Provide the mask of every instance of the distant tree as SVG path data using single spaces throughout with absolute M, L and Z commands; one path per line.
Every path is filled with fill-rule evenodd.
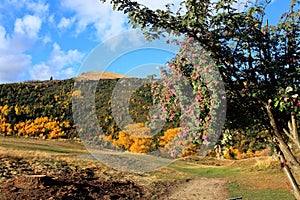
M 247 121 L 240 128 L 248 129 L 253 126 L 271 130 L 270 133 L 282 159 L 284 170 L 293 188 L 296 199 L 300 199 L 299 185 L 300 183 L 299 130 L 300 105 L 299 100 L 300 48 L 300 17 L 299 0 L 290 0 L 290 8 L 282 15 L 277 25 L 269 25 L 265 17 L 265 9 L 273 1 L 269 0 L 248 1 L 243 4 L 245 11 L 237 11 L 238 0 L 183 0 L 178 10 L 174 12 L 171 4 L 166 5 L 166 9 L 152 10 L 145 6 L 136 2 L 128 0 L 111 0 L 114 9 L 121 11 L 127 14 L 133 27 L 143 29 L 146 37 L 150 39 L 158 38 L 167 33 L 185 36 L 191 38 L 205 49 L 216 62 L 226 84 L 228 93 L 227 97 L 229 104 L 229 120 L 235 124 L 241 124 L 241 121 Z
M 52 75 L 50 78 L 50 81 L 54 80 L 53 79 Z

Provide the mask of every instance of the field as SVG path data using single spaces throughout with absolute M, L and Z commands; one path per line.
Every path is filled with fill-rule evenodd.
M 294 199 L 289 190 L 289 186 L 279 164 L 270 157 L 260 157 L 241 160 L 219 160 L 212 158 L 193 158 L 177 161 L 168 166 L 154 172 L 141 174 L 127 173 L 114 170 L 93 159 L 89 159 L 88 152 L 81 143 L 58 140 L 48 140 L 4 137 L 0 137 L 0 199 L 223 199 L 242 196 L 243 199 L 260 200 Z

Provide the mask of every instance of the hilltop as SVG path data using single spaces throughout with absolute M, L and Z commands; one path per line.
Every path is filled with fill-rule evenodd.
M 125 78 L 129 78 L 131 77 L 127 76 L 124 75 L 111 72 L 86 72 L 76 77 L 74 77 L 74 80 L 93 80 L 106 79 L 110 79 Z

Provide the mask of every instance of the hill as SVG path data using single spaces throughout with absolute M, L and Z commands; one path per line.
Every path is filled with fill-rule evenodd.
M 30 137 L 51 138 L 72 138 L 77 136 L 76 128 L 73 121 L 72 110 L 72 97 L 74 97 L 76 92 L 84 93 L 87 89 L 78 88 L 74 91 L 75 80 L 82 80 L 96 82 L 97 86 L 95 103 L 96 105 L 96 112 L 101 128 L 108 134 L 115 134 L 120 130 L 116 124 L 112 115 L 111 106 L 111 98 L 113 90 L 119 78 L 129 78 L 129 77 L 109 72 L 88 72 L 72 79 L 62 80 L 36 81 L 29 81 L 21 83 L 0 84 L 0 135 L 13 135 Z M 152 103 L 151 92 L 149 85 L 145 85 L 136 91 L 132 91 L 132 95 L 130 103 L 130 113 L 133 119 L 137 122 L 144 122 L 149 118 L 147 114 Z M 130 84 L 139 80 L 131 77 L 129 82 L 123 84 Z M 88 118 L 88 113 L 82 112 L 82 116 Z M 124 91 L 125 94 L 130 91 Z
M 124 75 L 111 72 L 86 72 L 74 78 L 76 80 L 94 80 L 105 79 L 109 79 L 126 78 L 131 78 L 129 77 Z
M 91 93 L 88 91 L 95 91 L 95 101 L 94 101 L 98 123 L 94 125 L 90 125 L 89 121 L 91 114 L 84 101 L 79 105 L 81 109 L 76 109 L 80 117 L 88 122 L 82 124 L 84 130 L 89 133 L 88 138 L 92 140 L 93 144 L 100 144 L 107 143 L 107 139 L 115 145 L 125 150 L 129 150 L 138 153 L 143 153 L 161 147 L 162 143 L 162 135 L 172 141 L 178 130 L 173 128 L 180 127 L 180 121 L 178 115 L 171 121 L 167 121 L 160 132 L 154 136 L 148 137 L 133 137 L 133 135 L 139 135 L 148 134 L 152 130 L 145 126 L 150 120 L 149 112 L 153 104 L 151 88 L 149 84 L 140 85 L 140 79 L 127 77 L 122 75 L 109 72 L 88 72 L 72 79 L 62 80 L 36 81 L 32 81 L 20 83 L 0 84 L 0 135 L 8 136 L 9 135 L 15 136 L 34 137 L 47 139 L 66 138 L 71 139 L 78 136 L 73 117 L 73 102 L 72 100 L 86 96 Z M 226 144 L 222 144 L 224 150 L 223 154 L 228 158 L 240 158 L 254 155 L 255 151 L 265 149 L 268 145 L 264 132 L 255 135 L 250 131 L 248 135 L 226 128 L 226 134 L 231 136 L 227 138 Z M 125 98 L 130 94 L 129 106 L 127 105 L 128 99 L 122 99 L 113 105 L 118 111 L 118 121 L 123 121 L 124 117 L 121 113 L 129 113 L 135 124 L 128 124 L 126 131 L 122 132 L 120 128 L 116 123 L 116 120 L 112 113 L 111 97 L 120 77 L 125 77 L 122 82 L 122 90 L 118 91 L 120 98 Z M 89 83 L 83 85 L 88 86 L 84 88 L 78 83 L 75 90 L 76 80 L 95 83 L 90 85 L 97 88 L 89 88 Z M 100 137 L 94 126 L 100 126 L 104 134 L 105 132 L 105 138 Z M 166 145 L 169 141 L 165 141 L 162 145 Z M 130 91 L 134 88 L 138 88 L 136 91 Z M 133 86 L 137 83 L 137 87 Z

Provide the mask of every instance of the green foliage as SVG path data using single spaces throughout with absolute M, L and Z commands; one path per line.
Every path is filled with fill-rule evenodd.
M 53 121 L 60 122 L 65 122 L 71 125 L 64 130 L 67 138 L 69 138 L 77 136 L 73 121 L 72 110 L 72 95 L 76 98 L 80 98 L 85 95 L 88 91 L 79 89 L 73 91 L 74 83 L 73 79 L 68 80 L 56 81 L 32 82 L 5 84 L 0 85 L 0 107 L 1 133 L 6 135 L 8 134 L 18 134 L 18 130 L 13 133 L 14 127 L 16 125 L 20 126 L 21 123 L 27 124 L 31 121 L 33 122 L 37 119 L 47 117 Z M 113 118 L 111 108 L 111 96 L 118 79 L 101 79 L 97 84 L 95 99 L 96 113 L 100 126 L 106 134 L 115 136 L 120 130 Z M 146 122 L 149 118 L 148 113 L 149 109 L 152 104 L 151 89 L 149 85 L 144 85 L 137 90 L 133 92 L 129 106 L 129 112 L 132 118 L 137 122 Z M 89 111 L 88 113 L 82 104 L 82 109 L 79 110 L 81 116 L 88 119 L 91 117 Z M 93 131 L 93 126 L 87 123 L 87 130 Z M 121 111 L 124 107 L 121 105 L 117 105 Z M 19 133 L 21 135 L 29 135 L 25 133 Z M 167 124 L 164 129 L 167 129 Z
M 60 81 L 30 82 L 10 84 L 4 84 L 0 85 L 0 106 L 8 105 L 10 109 L 7 117 L 9 121 L 13 124 L 20 121 L 33 120 L 38 117 L 43 117 L 48 116 L 61 121 L 67 121 L 72 122 L 72 110 L 70 102 L 72 93 L 73 81 L 71 80 Z
M 57 81 L 33 82 L 29 82 L 10 84 L 4 84 L 0 85 L 0 105 L 2 112 L 2 117 L 6 120 L 0 124 L 2 127 L 9 123 L 9 130 L 5 130 L 2 128 L 1 134 L 8 135 L 14 134 L 18 135 L 42 137 L 47 138 L 68 137 L 72 137 L 74 133 L 74 128 L 72 128 L 73 121 L 72 120 L 71 99 L 72 93 L 73 81 L 71 80 Z
M 86 121 L 81 122 L 80 126 L 82 130 L 79 134 L 80 136 L 94 144 L 107 144 L 111 148 L 107 141 L 103 141 L 103 136 L 107 136 L 111 137 L 111 141 L 118 139 L 121 130 L 125 130 L 129 123 L 126 119 L 128 118 L 127 113 L 129 113 L 129 115 L 133 121 L 132 123 L 143 123 L 148 126 L 150 120 L 149 111 L 153 104 L 152 99 L 152 92 L 149 84 L 140 84 L 142 80 L 133 78 L 131 79 L 123 79 L 118 83 L 119 79 L 102 79 L 97 82 L 91 82 L 83 84 L 77 83 L 75 92 L 78 99 L 78 108 L 76 107 L 77 116 Z M 91 113 L 84 102 L 80 102 L 80 96 L 85 96 L 92 93 L 95 90 L 95 101 L 90 103 L 95 103 L 95 107 L 97 119 L 97 124 L 91 124 Z M 155 134 L 155 138 L 159 136 L 164 131 L 177 125 L 178 121 L 171 121 L 164 124 L 164 126 L 160 132 Z M 112 98 L 116 89 L 117 88 L 118 99 L 113 102 Z M 119 113 L 113 115 L 112 107 Z M 127 103 L 128 94 L 132 94 L 131 95 Z M 94 128 L 100 125 L 100 129 Z M 149 126 L 151 134 L 153 131 Z M 102 137 L 98 138 L 100 134 Z M 121 144 L 116 146 L 122 146 Z

